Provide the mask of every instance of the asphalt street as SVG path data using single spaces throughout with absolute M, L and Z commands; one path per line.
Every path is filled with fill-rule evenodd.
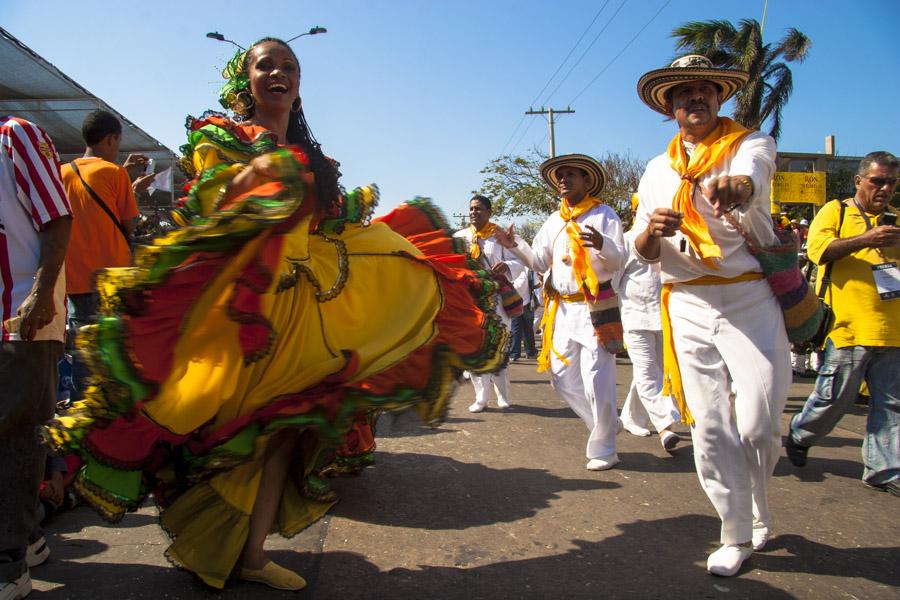
M 771 598 L 900 599 L 900 499 L 863 487 L 860 449 L 867 408 L 858 405 L 823 444 L 811 451 L 808 466 L 797 470 L 782 456 L 770 487 L 774 535 L 766 549 L 750 558 L 736 578 L 716 578 L 705 573 L 706 555 L 717 547 L 719 522 L 698 484 L 688 435 L 671 456 L 660 445 L 657 437 L 639 438 L 623 432 L 618 437 L 620 466 L 600 473 L 585 470 L 586 427 L 551 389 L 547 378 L 528 360 L 510 365 L 513 408 L 503 411 L 492 406 L 479 415 L 466 412 L 474 392 L 468 382 L 457 390 L 447 422 L 434 430 L 420 425 L 413 415 L 384 415 L 379 422 L 377 464 L 358 476 L 333 481 L 342 499 L 331 514 L 291 540 L 271 535 L 268 546 L 276 560 L 304 575 L 310 586 L 299 593 L 277 592 L 256 584 L 236 582 L 223 592 L 210 591 L 189 574 L 170 566 L 162 554 L 168 540 L 156 524 L 156 509 L 149 505 L 112 527 L 84 506 L 60 515 L 46 528 L 52 554 L 48 563 L 32 571 L 36 599 L 278 598 L 340 599 L 371 598 L 399 599 L 610 598 Z M 813 379 L 795 379 L 783 421 L 800 406 L 813 385 Z M 630 363 L 620 359 L 617 368 L 619 406 L 630 384 Z

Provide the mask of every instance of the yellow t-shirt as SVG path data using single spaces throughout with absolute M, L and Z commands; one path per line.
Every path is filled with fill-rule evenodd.
M 837 348 L 852 346 L 900 346 L 900 298 L 882 300 L 876 289 L 872 266 L 888 262 L 900 263 L 900 248 L 864 248 L 834 262 L 831 272 L 831 284 L 824 297 L 835 312 L 835 325 L 829 337 Z M 820 210 L 810 225 L 808 240 L 808 258 L 821 265 L 820 258 L 831 242 L 838 238 L 849 238 L 863 234 L 867 229 L 866 222 L 853 201 L 847 200 L 845 206 L 844 217 L 840 232 L 837 231 L 840 215 L 840 203 L 830 202 Z M 822 283 L 825 267 L 820 265 L 818 286 Z M 873 226 L 877 221 L 877 215 L 867 214 Z

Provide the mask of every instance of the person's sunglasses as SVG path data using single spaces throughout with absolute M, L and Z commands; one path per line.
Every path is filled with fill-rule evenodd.
M 865 179 L 869 180 L 872 184 L 879 188 L 887 185 L 892 187 L 898 183 L 898 177 L 890 178 L 881 177 L 873 176 L 866 176 Z

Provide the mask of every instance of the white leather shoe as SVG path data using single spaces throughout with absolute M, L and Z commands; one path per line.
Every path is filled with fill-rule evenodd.
M 502 409 L 506 409 L 510 407 L 510 403 L 505 400 L 501 399 L 498 398 L 497 403 L 498 408 Z
M 620 462 L 616 453 L 608 456 L 590 459 L 586 465 L 586 469 L 594 471 L 599 471 L 606 470 L 611 468 Z
M 649 429 L 635 425 L 635 424 L 627 422 L 620 420 L 624 429 L 633 435 L 641 437 L 647 437 L 651 435 L 651 431 Z
M 673 432 L 666 430 L 660 437 L 660 441 L 663 448 L 668 452 L 673 451 L 677 445 L 681 440 L 680 436 L 679 436 Z
M 760 525 L 754 524 L 754 527 L 752 531 L 752 546 L 754 551 L 760 551 L 764 549 L 769 539 L 770 533 L 768 528 L 764 525 Z
M 477 402 L 475 402 L 468 407 L 468 411 L 472 413 L 476 413 L 481 412 L 485 409 L 485 405 Z
M 724 545 L 708 556 L 707 569 L 709 573 L 718 576 L 729 577 L 735 575 L 740 569 L 743 562 L 752 555 L 753 549 L 747 546 L 735 545 Z

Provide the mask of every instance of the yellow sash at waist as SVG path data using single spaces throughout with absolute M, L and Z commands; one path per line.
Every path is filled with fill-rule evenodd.
M 560 297 L 561 301 L 566 302 L 585 302 L 585 296 L 583 292 L 577 292 L 572 294 L 561 294 Z
M 763 279 L 764 275 L 760 272 L 747 272 L 734 277 L 728 278 L 712 275 L 705 275 L 688 281 L 680 282 L 678 284 L 689 285 L 725 285 L 748 281 Z

